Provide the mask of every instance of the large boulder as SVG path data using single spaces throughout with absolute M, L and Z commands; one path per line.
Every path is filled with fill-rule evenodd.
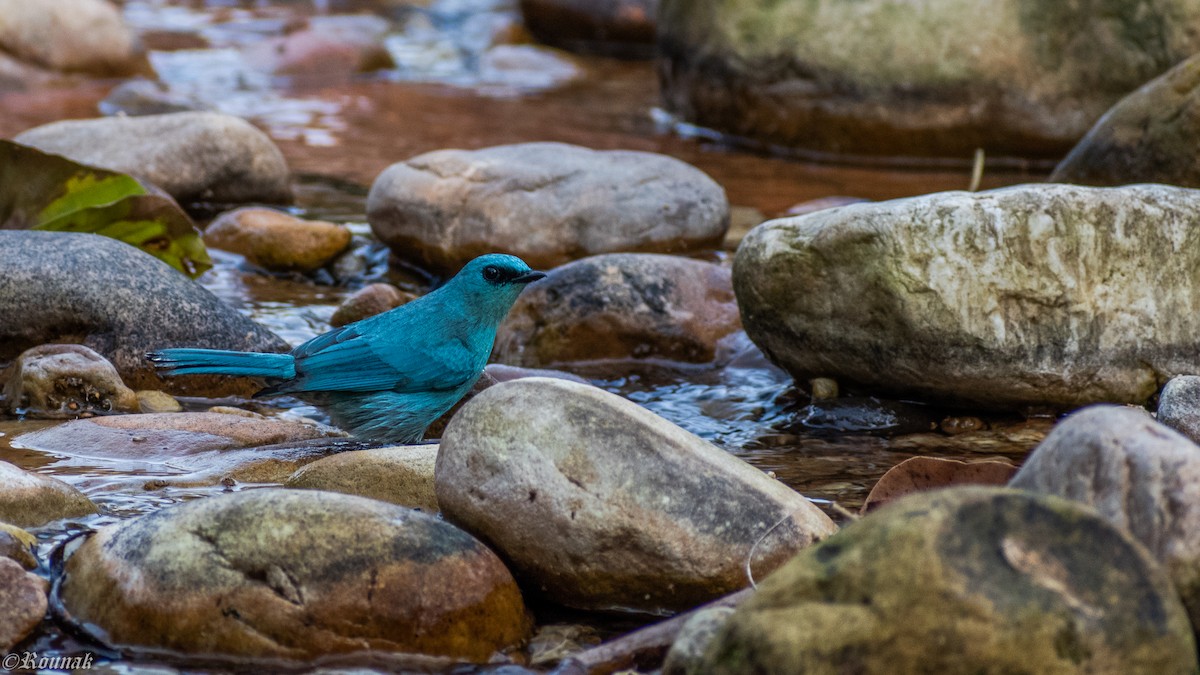
M 1200 187 L 1200 168 L 1195 160 L 1200 144 L 1200 56 L 1193 56 L 1128 95 L 1115 104 L 1057 166 L 1049 179 L 1054 182 L 1104 186 L 1137 183 L 1162 183 L 1190 187 Z
M 69 342 L 82 343 L 110 360 L 128 386 L 210 396 L 253 393 L 260 387 L 242 378 L 207 376 L 160 379 L 145 357 L 146 352 L 167 347 L 188 347 L 277 352 L 289 349 L 281 339 L 222 302 L 209 291 L 143 251 L 108 237 L 86 234 L 31 231 L 0 231 L 0 359 L 13 359 L 28 348 L 48 343 Z
M 0 0 L 0 51 L 13 56 L 25 63 L 49 70 L 111 77 L 150 73 L 151 69 L 145 55 L 134 34 L 123 21 L 119 8 L 104 0 Z
M 442 440 L 435 471 L 436 497 L 445 517 L 492 544 L 531 588 L 564 605 L 595 609 L 633 609 L 656 612 L 688 608 L 749 585 L 747 567 L 760 579 L 798 551 L 836 531 L 834 523 L 806 498 L 742 461 L 624 399 L 592 386 L 558 379 L 524 378 L 490 387 L 476 396 L 452 419 Z
M 822 153 L 967 157 L 978 147 L 994 156 L 1060 158 L 1114 102 L 1200 49 L 1200 6 L 1188 0 L 1161 2 L 1102 0 L 1086 3 L 1058 3 L 1035 0 L 925 0 L 919 3 L 890 0 L 779 2 L 772 0 L 663 0 L 658 19 L 663 91 L 667 107 L 690 122 L 774 144 Z
M 196 202 L 238 203 L 251 201 L 273 203 L 291 202 L 290 173 L 281 151 L 267 135 L 243 119 L 215 112 L 179 112 L 166 114 L 58 121 L 28 130 L 14 137 L 15 142 L 35 147 L 45 152 L 62 155 L 77 162 L 141 177 L 161 188 L 181 203 Z
M 1167 568 L 1196 626 L 1200 624 L 1200 446 L 1156 421 L 1140 409 L 1097 405 L 1074 414 L 1058 424 L 1028 458 L 1011 482 L 1010 486 L 1063 497 L 1091 505 L 1114 524 L 1131 532 Z
M 97 513 L 98 509 L 83 493 L 64 482 L 55 478 L 25 471 L 10 463 L 0 461 L 0 521 L 21 527 L 37 527 L 58 519 L 80 517 Z
M 474 150 L 443 150 L 429 153 L 392 165 L 375 180 L 368 197 L 368 216 L 374 233 L 399 256 L 440 273 L 452 273 L 475 256 L 492 251 L 517 255 L 536 268 L 549 268 L 589 255 L 619 251 L 674 253 L 714 247 L 721 242 L 729 223 L 729 208 L 723 189 L 700 170 L 667 156 L 635 151 L 599 151 L 558 143 L 527 143 Z
M 1069 408 L 1095 402 L 1144 402 L 1172 375 L 1197 369 L 1200 340 L 1200 286 L 1193 282 L 1200 255 L 1200 192 L 1158 185 L 1103 189 L 1058 185 L 1027 185 L 980 193 L 950 192 L 879 203 L 852 205 L 759 225 L 741 243 L 734 264 L 734 286 L 746 331 L 765 353 L 800 381 L 823 376 L 876 393 L 1002 408 L 1035 405 Z
M 700 672 L 717 674 L 766 673 L 938 673 L 949 675 L 988 673 L 1193 673 L 1197 667 L 1195 646 L 1186 614 L 1163 570 L 1134 539 L 1084 506 L 1063 499 L 1000 488 L 955 488 L 907 497 L 864 518 L 803 553 L 760 584 L 756 593 L 737 608 L 708 648 Z
M 353 651 L 411 652 L 480 662 L 528 637 L 530 625 L 519 591 L 506 568 L 490 550 L 462 531 L 431 516 L 383 502 L 327 492 L 270 489 L 248 491 L 188 502 L 98 531 L 67 559 L 60 599 L 74 620 L 93 627 L 107 644 L 167 649 L 188 654 L 304 659 Z
M 680 257 L 650 254 L 612 254 L 590 257 L 558 267 L 521 295 L 498 332 L 492 358 L 505 363 L 529 367 L 602 359 L 650 358 L 691 362 L 711 362 L 717 354 L 719 341 L 742 329 L 728 267 Z

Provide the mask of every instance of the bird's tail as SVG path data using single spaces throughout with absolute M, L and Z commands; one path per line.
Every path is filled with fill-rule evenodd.
M 290 354 L 242 352 L 233 351 L 183 348 L 147 353 L 146 357 L 160 370 L 170 375 L 189 374 L 217 374 L 286 379 L 294 378 L 296 374 L 294 357 Z

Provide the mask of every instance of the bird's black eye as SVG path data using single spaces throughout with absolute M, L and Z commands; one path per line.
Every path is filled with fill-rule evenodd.
M 490 282 L 495 282 L 499 280 L 501 276 L 500 270 L 494 266 L 486 266 L 482 272 L 484 279 Z

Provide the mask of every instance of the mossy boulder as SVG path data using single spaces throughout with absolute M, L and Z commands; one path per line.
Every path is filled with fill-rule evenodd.
M 956 488 L 911 496 L 879 510 L 801 554 L 761 583 L 756 594 L 738 607 L 708 649 L 700 672 L 719 674 L 766 673 L 937 673 L 948 675 L 1019 673 L 1194 673 L 1198 664 L 1188 618 L 1167 576 L 1144 548 L 1089 508 L 1066 500 L 1006 488 Z

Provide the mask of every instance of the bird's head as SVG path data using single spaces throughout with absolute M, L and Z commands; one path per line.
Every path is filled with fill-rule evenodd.
M 544 272 L 534 271 L 522 260 L 514 256 L 502 254 L 488 254 L 473 259 L 446 285 L 455 287 L 474 312 L 486 320 L 498 325 L 504 318 L 526 285 L 546 276 Z

